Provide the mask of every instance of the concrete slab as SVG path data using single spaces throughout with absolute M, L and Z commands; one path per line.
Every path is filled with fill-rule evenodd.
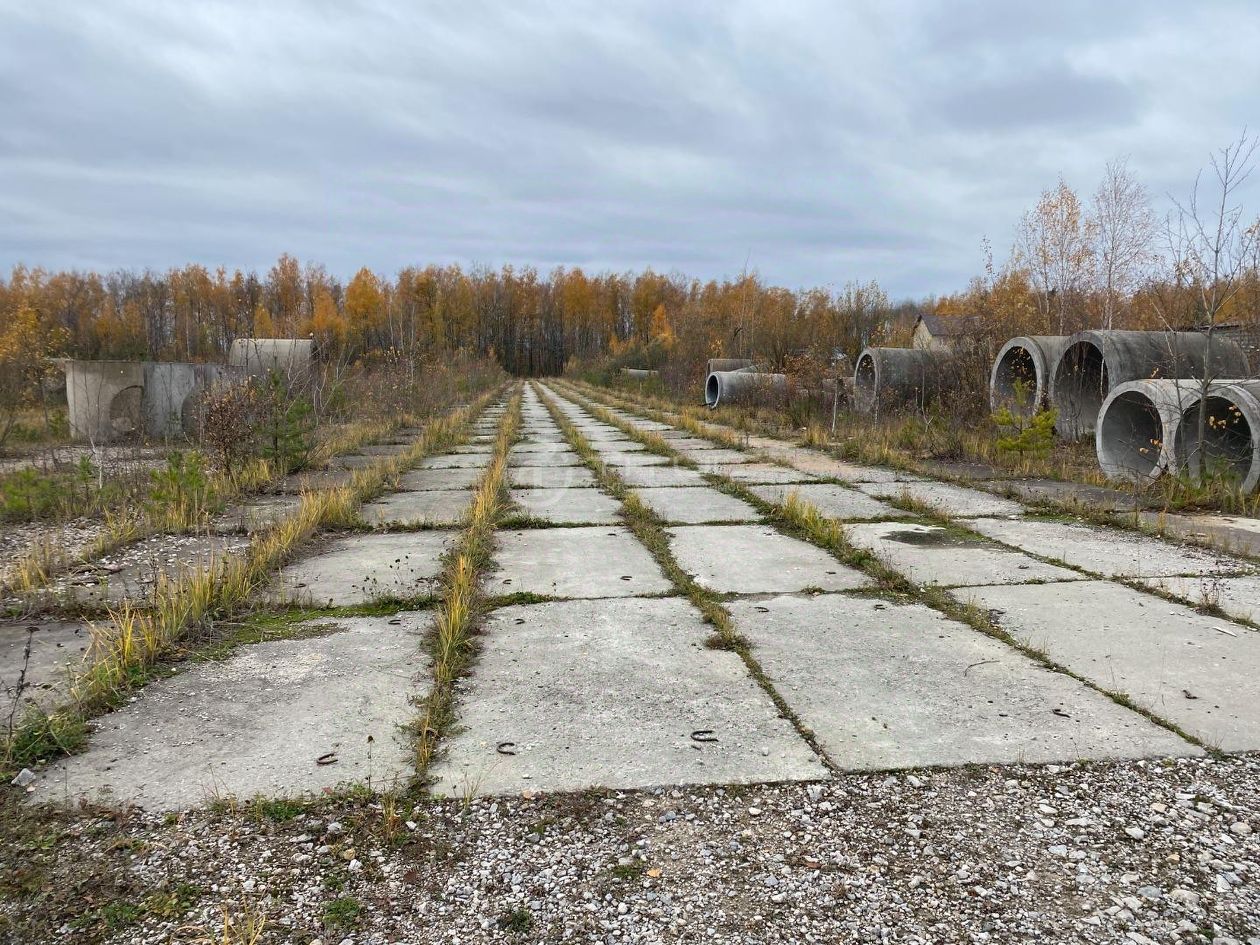
M 266 601 L 316 607 L 359 605 L 383 599 L 408 599 L 434 594 L 437 590 L 443 555 L 458 537 L 458 531 L 433 531 L 356 535 L 335 539 L 317 553 L 288 565 L 280 571 L 274 583 L 263 595 Z
M 497 534 L 496 569 L 486 580 L 487 592 L 498 595 L 523 592 L 556 597 L 589 598 L 621 597 L 670 593 L 672 587 L 646 549 L 624 527 L 575 527 L 575 528 L 502 531 Z
M 45 709 L 51 709 L 69 690 L 70 669 L 82 662 L 91 644 L 91 631 L 86 623 L 75 621 L 30 619 L 0 621 L 0 695 L 6 716 L 15 703 L 19 706 L 15 717 L 20 721 L 25 705 L 32 703 Z
M 752 462 L 758 458 L 753 454 L 731 449 L 714 447 L 701 449 L 677 448 L 677 452 L 684 457 L 701 465 L 712 464 L 730 464 Z
M 880 483 L 923 481 L 923 477 L 893 468 L 865 466 L 840 460 L 815 450 L 781 444 L 763 451 L 776 459 L 791 463 L 794 468 L 826 478 L 831 478 L 850 483 Z
M 587 488 L 596 486 L 596 481 L 590 470 L 583 466 L 562 466 L 560 467 L 517 467 L 508 469 L 508 479 L 513 488 Z
M 904 496 L 932 507 L 939 512 L 949 517 L 1003 516 L 1017 516 L 1023 514 L 1024 508 L 1018 503 L 987 492 L 947 483 L 926 481 L 920 482 L 885 483 L 861 483 L 856 487 L 869 495 L 882 498 L 900 498 Z
M 628 436 L 616 428 L 610 427 L 606 428 L 578 428 L 581 434 L 591 445 L 610 443 L 633 442 Z
M 250 534 L 268 527 L 296 512 L 302 501 L 299 495 L 273 495 L 257 497 L 226 510 L 213 521 L 211 527 L 214 532 L 221 534 L 241 533 Z
M 636 493 L 651 510 L 666 522 L 685 524 L 698 524 L 718 522 L 760 522 L 760 515 L 754 507 L 739 499 L 707 486 L 694 487 L 637 489 Z
M 1038 581 L 1073 581 L 1083 579 L 1079 573 L 1057 566 L 1043 563 L 1026 555 L 977 538 L 970 538 L 945 528 L 908 522 L 900 523 L 891 522 L 850 525 L 845 528 L 845 534 L 854 546 L 872 551 L 890 566 L 918 584 L 935 584 L 947 587 L 1001 583 L 1010 584 Z
M 353 479 L 353 471 L 346 469 L 333 469 L 331 470 L 310 470 L 285 476 L 276 480 L 268 490 L 268 492 L 294 494 L 311 491 L 324 491 L 348 486 Z
M 646 448 L 642 443 L 631 440 L 624 441 L 603 441 L 593 446 L 601 456 L 627 454 L 644 452 Z
M 542 441 L 534 439 L 520 441 L 513 445 L 511 455 L 530 453 L 568 453 L 573 452 L 567 441 L 561 438 L 553 441 Z
M 707 483 L 701 474 L 694 470 L 679 466 L 665 465 L 658 466 L 624 467 L 617 469 L 617 474 L 626 485 L 639 488 L 695 486 L 705 486 Z
M 1139 705 L 1209 744 L 1229 752 L 1260 749 L 1260 701 L 1256 697 L 1256 667 L 1260 665 L 1260 633 L 1217 617 L 1209 617 L 1114 582 L 1090 581 L 1063 585 L 1028 587 L 972 587 L 956 595 L 990 609 L 1000 626 L 1022 643 L 1045 652 L 1049 658 L 1107 691 L 1123 693 Z
M 84 607 L 104 607 L 120 604 L 125 600 L 139 606 L 151 605 L 160 578 L 176 579 L 208 568 L 229 556 L 240 552 L 248 546 L 248 538 L 238 535 L 172 535 L 160 534 L 141 539 L 57 577 L 48 590 L 52 597 L 64 597 Z
M 921 605 L 889 603 L 869 598 L 822 594 L 732 602 L 728 605 L 738 631 L 753 644 L 754 654 L 780 694 L 816 736 L 833 761 L 844 768 L 861 770 L 975 763 L 1037 763 L 1083 759 L 1199 754 L 1201 750 L 1064 674 L 1048 670 L 1011 647 Z
M 1215 548 L 1260 560 L 1260 519 L 1239 516 L 1217 515 L 1190 515 L 1155 513 L 1140 513 L 1140 517 L 1146 524 L 1163 529 L 1167 536 L 1209 543 Z
M 991 538 L 1045 557 L 1060 560 L 1104 576 L 1129 576 L 1216 575 L 1256 570 L 1249 562 L 1226 555 L 1106 527 L 1041 520 L 977 519 L 968 523 L 968 527 Z
M 381 443 L 379 444 L 369 444 L 361 446 L 358 451 L 361 454 L 375 456 L 392 456 L 401 455 L 407 452 L 410 448 L 409 443 Z
M 347 454 L 332 457 L 327 463 L 328 469 L 336 469 L 353 470 L 370 468 L 375 466 L 383 461 L 383 457 L 376 455 Z
M 475 453 L 446 453 L 427 457 L 417 464 L 416 469 L 436 469 L 469 468 L 484 469 L 490 462 L 491 454 Z
M 630 601 L 570 601 L 500 609 L 487 620 L 485 646 L 467 694 L 458 709 L 462 731 L 449 741 L 445 758 L 435 766 L 435 792 L 453 796 L 515 794 L 524 790 L 559 791 L 589 788 L 645 788 L 659 785 L 783 781 L 827 778 L 826 770 L 747 672 L 736 654 L 702 647 L 710 631 L 693 608 L 680 598 Z M 712 740 L 696 741 L 696 732 Z
M 316 794 L 343 784 L 368 782 L 377 791 L 404 785 L 414 773 L 414 755 L 403 727 L 415 717 L 410 698 L 428 687 L 421 637 L 431 616 L 417 613 L 390 618 L 342 618 L 329 623 L 326 635 L 246 645 L 224 661 L 189 664 L 180 674 L 148 684 L 134 701 L 98 721 L 86 752 L 58 762 L 41 772 L 34 797 L 39 801 L 75 803 L 81 796 L 106 803 L 133 802 L 152 811 L 200 807 L 216 798 Z
M 1260 625 L 1260 576 L 1235 576 L 1204 575 L 1196 577 L 1161 577 L 1141 579 L 1140 583 L 1179 597 L 1195 608 L 1214 606 L 1234 618 Z
M 620 503 L 597 488 L 540 488 L 515 490 L 511 491 L 511 499 L 519 507 L 522 514 L 552 522 L 564 524 L 617 524 L 620 520 L 619 514 Z
M 669 458 L 656 454 L 644 452 L 637 453 L 600 453 L 600 459 L 607 465 L 618 469 L 630 467 L 642 467 L 663 465 L 672 462 Z
M 765 501 L 781 505 L 789 494 L 795 494 L 800 500 L 813 506 L 826 516 L 844 521 L 899 518 L 908 518 L 909 514 L 877 500 L 857 490 L 828 483 L 780 485 L 753 485 L 748 490 Z
M 510 467 L 546 467 L 579 466 L 584 465 L 583 460 L 576 452 L 571 450 L 562 452 L 524 452 L 518 453 L 514 451 L 510 453 L 508 463 Z
M 795 483 L 813 480 L 815 476 L 798 470 L 766 463 L 748 462 L 740 464 L 701 464 L 698 468 L 701 472 L 721 476 L 736 482 L 748 484 L 772 484 Z
M 809 589 L 833 591 L 865 587 L 870 583 L 864 574 L 841 564 L 820 548 L 760 525 L 727 525 L 723 526 L 685 526 L 668 529 L 672 550 L 680 566 L 702 586 L 718 592 L 747 594 L 803 591 Z
M 1075 507 L 1084 507 L 1121 512 L 1140 508 L 1141 504 L 1133 494 L 1105 487 L 1047 479 L 1008 479 L 992 483 L 988 486 L 995 492 L 1008 494 L 1014 499 L 1032 503 L 1045 503 Z
M 479 468 L 452 468 L 448 469 L 419 469 L 400 475 L 398 484 L 399 489 L 407 491 L 420 491 L 466 489 L 476 486 L 484 475 L 486 470 Z
M 425 525 L 441 525 L 452 526 L 460 523 L 470 504 L 474 493 L 470 490 L 428 490 L 388 493 L 361 508 L 360 513 L 366 523 L 376 526 L 396 525 L 406 527 L 415 527 Z

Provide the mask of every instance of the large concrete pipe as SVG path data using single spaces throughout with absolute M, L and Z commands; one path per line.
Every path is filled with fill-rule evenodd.
M 311 370 L 314 343 L 309 339 L 269 339 L 237 338 L 229 350 L 228 365 L 242 370 L 250 376 L 265 376 L 273 371 L 290 380 L 305 378 Z
M 1236 343 L 1221 337 L 1212 336 L 1209 356 L 1209 340 L 1206 333 L 1195 332 L 1099 331 L 1083 331 L 1072 335 L 1050 374 L 1050 402 L 1059 414 L 1055 429 L 1065 438 L 1078 439 L 1093 431 L 1105 396 L 1118 385 L 1132 380 L 1163 378 L 1222 378 L 1245 377 L 1249 372 L 1246 356 Z
M 853 404 L 860 413 L 875 413 L 881 409 L 923 404 L 935 400 L 940 391 L 944 374 L 951 361 L 950 355 L 942 351 L 910 348 L 870 347 L 863 350 L 857 361 L 853 378 Z
M 995 411 L 1003 407 L 1026 414 L 1033 414 L 1047 404 L 1049 389 L 1049 371 L 1057 362 L 1067 345 L 1069 336 L 1019 336 L 1008 341 L 999 352 L 993 364 L 990 382 L 990 408 Z M 1027 396 L 1021 406 L 1016 389 L 1018 383 L 1027 387 Z
M 139 430 L 143 422 L 142 408 L 145 379 L 145 362 L 67 360 L 62 364 L 65 372 L 69 424 L 73 438 L 95 444 L 104 443 Z
M 710 408 L 716 408 L 720 403 L 770 394 L 785 394 L 787 389 L 786 375 L 762 373 L 748 370 L 715 371 L 706 378 L 705 401 Z
M 1260 380 L 1239 380 L 1212 384 L 1208 391 L 1206 401 L 1208 422 L 1204 426 L 1202 442 L 1199 435 L 1199 407 L 1198 398 L 1182 412 L 1174 439 L 1173 447 L 1177 460 L 1196 480 L 1201 478 L 1205 464 L 1210 475 L 1219 475 L 1236 481 L 1241 491 L 1247 493 L 1256 490 L 1260 483 Z
M 622 368 L 620 372 L 623 376 L 634 379 L 643 380 L 658 376 L 659 372 L 656 370 L 627 368 Z
M 1095 432 L 1096 453 L 1103 472 L 1109 477 L 1144 482 L 1179 468 L 1180 463 L 1174 448 L 1175 437 L 1184 412 L 1198 402 L 1203 382 L 1192 379 L 1153 379 L 1130 381 L 1116 386 L 1107 396 L 1099 412 Z
M 714 358 L 708 360 L 706 364 L 706 378 L 713 373 L 753 368 L 754 363 L 751 359 L 728 358 Z

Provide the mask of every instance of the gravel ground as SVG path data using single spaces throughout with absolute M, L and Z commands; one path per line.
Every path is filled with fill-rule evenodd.
M 268 919 L 259 941 L 367 945 L 401 942 L 1129 942 L 1260 942 L 1260 756 L 1097 765 L 988 767 L 883 775 L 848 775 L 826 784 L 690 789 L 401 804 L 395 817 L 370 797 L 330 799 L 305 808 L 278 802 L 231 812 L 200 811 L 167 818 L 135 812 L 20 813 L 8 797 L 0 838 L 0 941 L 140 943 L 222 941 L 225 914 L 238 930 L 248 915 Z
M 95 542 L 105 528 L 101 522 L 83 518 L 63 524 L 52 524 L 44 522 L 18 523 L 0 523 L 0 576 L 6 574 L 13 563 L 30 550 L 36 542 L 49 542 L 71 557 L 78 556 Z

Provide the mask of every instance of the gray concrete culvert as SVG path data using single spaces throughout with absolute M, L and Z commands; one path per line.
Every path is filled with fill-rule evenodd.
M 709 374 L 706 381 L 705 396 L 706 405 L 713 408 L 724 402 L 728 403 L 740 399 L 768 395 L 781 395 L 787 391 L 786 374 L 761 373 L 749 368 L 730 371 L 716 371 Z
M 1236 481 L 1242 493 L 1250 493 L 1260 485 L 1260 381 L 1234 381 L 1211 386 L 1207 399 L 1207 420 L 1201 445 L 1199 433 L 1199 399 L 1181 412 L 1173 441 L 1173 451 L 1179 463 L 1184 465 L 1196 479 L 1201 478 L 1205 459 L 1209 471 Z
M 1049 371 L 1061 355 L 1067 344 L 1068 336 L 1019 336 L 1009 340 L 998 353 L 992 368 L 990 382 L 990 408 L 995 411 L 1003 407 L 1026 414 L 1032 414 L 1046 405 L 1049 391 Z M 1027 396 L 1021 404 L 1016 388 L 1019 383 L 1027 385 Z
M 1190 380 L 1153 379 L 1130 381 L 1116 386 L 1105 398 L 1099 411 L 1095 434 L 1096 454 L 1101 468 L 1108 477 L 1140 482 L 1152 480 L 1179 467 L 1173 448 L 1174 439 L 1182 414 L 1199 399 L 1201 382 Z
M 1210 337 L 1200 332 L 1085 331 L 1072 335 L 1050 373 L 1050 402 L 1059 414 L 1055 429 L 1066 439 L 1080 439 L 1095 429 L 1099 412 L 1108 393 L 1120 384 L 1138 379 L 1211 378 L 1246 377 L 1249 371 L 1246 355 L 1236 343 L 1219 337 Z
M 871 414 L 885 408 L 894 408 L 927 403 L 935 400 L 941 389 L 945 369 L 952 359 L 945 353 L 912 348 L 868 347 L 859 356 L 855 369 L 853 387 L 854 405 L 859 412 Z
M 754 369 L 754 363 L 751 359 L 735 358 L 714 358 L 708 360 L 706 364 L 706 377 L 714 372 L 731 371 L 746 369 Z

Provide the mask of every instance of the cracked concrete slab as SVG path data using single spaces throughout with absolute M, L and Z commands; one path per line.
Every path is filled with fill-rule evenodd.
M 454 490 L 471 488 L 479 483 L 486 471 L 481 468 L 450 468 L 446 469 L 417 469 L 399 476 L 398 489 L 405 491 Z
M 1260 749 L 1260 701 L 1256 697 L 1256 667 L 1260 665 L 1260 633 L 1109 581 L 1087 581 L 1064 585 L 1021 587 L 973 587 L 955 595 L 989 609 L 997 623 L 1020 642 L 1045 653 L 1048 658 L 1107 691 L 1124 693 L 1135 703 L 1207 743 L 1228 752 Z
M 511 485 L 516 488 L 588 488 L 596 486 L 596 481 L 590 470 L 583 466 L 563 466 L 561 467 L 516 467 L 508 469 L 508 478 Z
M 925 481 L 920 482 L 886 483 L 860 483 L 857 488 L 869 495 L 881 498 L 899 498 L 903 496 L 932 507 L 940 513 L 952 517 L 1001 516 L 1021 516 L 1025 510 L 1019 503 L 983 491 L 946 483 Z
M 1179 597 L 1193 607 L 1216 607 L 1233 618 L 1260 624 L 1260 576 L 1235 576 L 1205 575 L 1192 577 L 1161 577 L 1141 579 L 1140 583 Z
M 1077 567 L 1110 577 L 1161 577 L 1177 575 L 1208 575 L 1254 571 L 1255 567 L 1249 562 L 1225 554 L 1177 544 L 1138 534 L 1104 527 L 1044 520 L 975 519 L 967 526 L 991 538 L 1045 557 L 1064 561 Z
M 696 449 L 684 448 L 677 448 L 677 452 L 684 457 L 702 466 L 717 464 L 735 464 L 751 462 L 759 458 L 752 454 L 725 448 Z
M 285 476 L 276 480 L 267 491 L 275 493 L 297 494 L 303 492 L 326 491 L 347 486 L 351 483 L 354 474 L 352 470 L 344 469 L 332 469 L 328 470 L 310 470 Z
M 292 603 L 309 607 L 352 606 L 384 599 L 409 599 L 437 593 L 443 555 L 459 536 L 457 531 L 429 531 L 355 535 L 334 539 L 318 552 L 284 567 L 263 597 L 271 603 Z
M 1085 577 L 1077 572 L 1041 562 L 1027 555 L 946 528 L 909 522 L 855 524 L 844 527 L 845 535 L 854 546 L 871 551 L 894 569 L 918 584 L 934 584 L 948 587 L 1002 583 L 1014 584 L 1035 581 L 1077 581 Z
M 473 491 L 465 489 L 396 492 L 387 493 L 375 501 L 364 505 L 359 512 L 364 521 L 374 526 L 397 525 L 407 527 L 427 525 L 441 525 L 452 526 L 460 523 L 472 500 Z
M 487 578 L 486 587 L 490 594 L 502 595 L 522 592 L 554 597 L 599 598 L 670 593 L 673 588 L 644 546 L 625 527 L 576 527 L 498 532 L 495 569 Z
M 48 766 L 36 782 L 35 800 L 75 802 L 81 797 L 105 803 L 134 803 L 151 810 L 190 809 L 224 797 L 312 795 L 348 783 L 368 783 L 378 791 L 405 785 L 414 773 L 414 754 L 403 728 L 415 715 L 409 699 L 429 686 L 421 639 L 430 616 L 414 612 L 393 617 L 340 618 L 320 623 L 330 631 L 321 635 L 241 646 L 227 660 L 190 664 L 174 676 L 149 683 L 132 702 L 98 720 L 86 751 Z
M 813 506 L 826 516 L 843 521 L 897 518 L 907 518 L 910 514 L 879 501 L 857 490 L 829 483 L 780 485 L 753 485 L 748 490 L 765 501 L 781 505 L 789 495 L 795 494 L 799 500 Z
M 694 609 L 678 598 L 628 601 L 574 601 L 502 608 L 488 618 L 483 653 L 458 709 L 462 730 L 448 742 L 446 757 L 435 766 L 436 791 L 450 796 L 515 794 L 524 790 L 559 791 L 599 787 L 628 789 L 678 784 L 719 784 L 822 779 L 829 773 L 749 675 L 737 654 L 703 647 L 710 632 Z
M 681 466 L 665 465 L 656 466 L 622 467 L 617 470 L 617 475 L 626 485 L 638 488 L 693 486 L 704 486 L 708 484 L 699 472 Z
M 48 711 L 69 692 L 70 668 L 81 664 L 91 645 L 91 630 L 85 622 L 33 619 L 0 621 L 0 689 L 6 716 L 9 709 L 16 705 L 18 710 L 16 718 L 21 719 L 24 705 L 32 703 Z
M 516 442 L 512 448 L 511 455 L 530 453 L 558 453 L 565 454 L 574 452 L 566 440 L 558 439 L 554 441 L 525 440 Z
M 834 478 L 851 484 L 864 483 L 883 483 L 923 481 L 923 477 L 899 470 L 883 467 L 863 466 L 839 460 L 814 450 L 780 444 L 771 448 L 762 447 L 763 451 L 774 458 L 790 463 L 799 470 L 827 478 Z
M 659 455 L 645 452 L 638 453 L 599 453 L 600 459 L 607 465 L 618 469 L 632 467 L 658 466 L 670 463 L 670 459 Z
M 382 462 L 384 458 L 376 455 L 346 454 L 333 457 L 328 461 L 327 466 L 329 470 L 341 469 L 346 470 L 355 470 L 371 468 Z
M 380 456 L 395 456 L 405 454 L 410 448 L 410 441 L 406 442 L 396 442 L 372 444 L 366 444 L 359 447 L 358 452 L 363 455 Z
M 738 631 L 753 645 L 753 653 L 777 690 L 836 764 L 848 771 L 975 763 L 1033 763 L 1202 753 L 1196 747 L 1066 675 L 1049 670 L 1005 644 L 921 605 L 892 603 L 864 597 L 825 594 L 736 601 L 728 605 Z
M 737 498 L 706 486 L 674 488 L 648 488 L 634 490 L 640 499 L 658 516 L 667 523 L 698 524 L 717 522 L 757 522 L 761 518 L 756 508 Z
M 531 517 L 561 524 L 614 524 L 620 521 L 619 513 L 620 503 L 600 490 L 593 488 L 516 489 L 510 493 L 513 502 L 520 507 L 522 513 Z
M 761 525 L 722 525 L 718 526 L 682 526 L 668 529 L 672 551 L 680 566 L 701 585 L 716 592 L 747 594 L 803 591 L 810 589 L 833 591 L 853 589 L 868 586 L 870 581 L 860 572 L 841 564 L 820 548 Z

